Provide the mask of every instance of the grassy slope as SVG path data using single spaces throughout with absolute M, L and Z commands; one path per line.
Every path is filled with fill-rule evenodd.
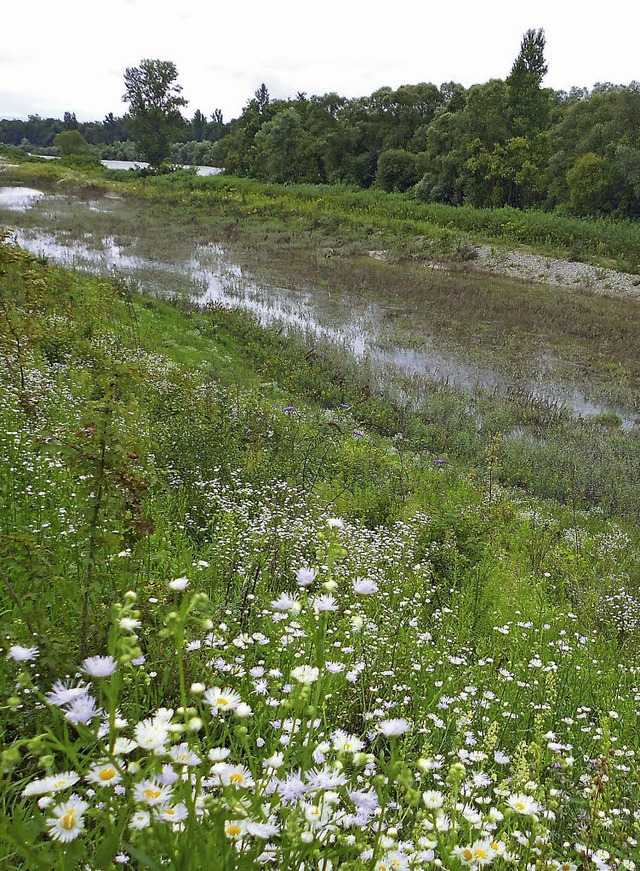
M 636 626 L 633 616 L 638 577 L 637 543 L 604 517 L 503 492 L 495 486 L 496 457 L 491 446 L 474 471 L 439 463 L 434 425 L 426 432 L 382 399 L 363 396 L 351 411 L 359 388 L 322 361 L 307 357 L 235 313 L 184 311 L 131 296 L 125 287 L 59 270 L 5 246 L 0 250 L 2 403 L 1 532 L 3 629 L 8 643 L 39 645 L 38 682 L 44 685 L 109 646 L 109 610 L 131 589 L 138 591 L 142 645 L 153 672 L 133 679 L 122 704 L 128 717 L 142 717 L 161 704 L 176 705 L 181 693 L 166 626 L 153 601 L 166 602 L 166 580 L 187 573 L 195 589 L 208 595 L 208 619 L 232 632 L 271 631 L 261 609 L 284 590 L 291 591 L 293 567 L 326 561 L 325 517 L 340 515 L 350 526 L 340 549 L 328 551 L 339 583 L 348 588 L 355 577 L 375 577 L 385 592 L 361 607 L 352 601 L 345 619 L 360 607 L 376 645 L 363 654 L 371 674 L 363 685 L 326 696 L 322 717 L 361 733 L 379 697 L 393 716 L 442 718 L 447 727 L 406 748 L 407 760 L 430 748 L 453 760 L 466 739 L 459 723 L 518 758 L 513 789 L 530 784 L 559 811 L 549 850 L 561 857 L 563 840 L 578 838 L 577 819 L 588 820 L 579 837 L 627 858 L 634 824 L 626 809 L 618 816 L 609 809 L 636 807 L 637 779 L 614 766 L 608 742 L 612 730 L 618 747 L 636 748 Z M 44 714 L 33 710 L 10 662 L 1 676 L 7 704 L 1 718 L 6 743 L 4 800 L 14 808 L 21 786 L 45 764 L 69 765 L 60 746 L 25 742 L 45 728 Z M 612 785 L 597 807 L 577 783 L 599 751 Z M 575 769 L 553 767 L 542 735 L 553 730 L 574 747 Z M 179 868 L 200 867 L 198 858 L 171 851 L 162 838 L 143 847 Z M 39 845 L 41 861 L 63 868 L 62 859 L 40 837 L 41 818 L 22 841 Z M 476 684 L 499 701 L 487 700 L 493 732 L 464 689 Z M 32 854 L 20 852 L 18 826 L 5 867 L 38 867 Z M 203 662 L 189 661 L 187 680 L 213 680 Z M 261 654 L 285 670 L 297 662 L 286 650 Z M 451 717 L 437 702 L 442 692 L 456 701 Z M 529 661 L 535 652 L 546 669 L 538 674 Z M 92 840 L 83 859 L 97 862 Z M 568 797 L 554 806 L 553 789 Z M 45 727 L 62 736 L 60 722 Z M 586 732 L 579 711 L 589 710 Z M 186 637 L 199 637 L 195 621 Z M 8 750 L 17 741 L 22 759 Z M 502 704 L 514 720 L 501 717 Z M 408 810 L 404 830 L 412 832 Z M 350 637 L 339 628 L 333 638 Z

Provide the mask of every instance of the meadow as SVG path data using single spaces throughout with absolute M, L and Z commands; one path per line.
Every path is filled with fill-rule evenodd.
M 118 281 L 61 270 L 6 243 L 0 247 L 0 536 L 3 639 L 0 853 L 3 868 L 282 869 L 377 871 L 432 868 L 635 869 L 640 854 L 638 743 L 640 580 L 637 525 L 563 478 L 555 501 L 526 480 L 516 489 L 503 469 L 512 460 L 496 425 L 478 435 L 453 423 L 460 402 L 443 388 L 422 417 L 377 391 L 375 383 L 328 351 L 315 354 L 235 311 L 148 299 Z M 596 452 L 605 428 L 586 430 Z

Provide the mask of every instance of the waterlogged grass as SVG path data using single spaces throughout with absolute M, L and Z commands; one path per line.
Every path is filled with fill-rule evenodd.
M 254 869 L 258 868 L 372 871 L 443 868 L 635 869 L 640 835 L 637 719 L 640 586 L 637 533 L 570 499 L 567 508 L 500 488 L 501 440 L 489 440 L 471 473 L 434 447 L 439 424 L 425 422 L 362 391 L 349 375 L 254 326 L 237 313 L 184 311 L 133 297 L 123 285 L 62 272 L 5 245 L 0 250 L 0 491 L 0 544 L 4 656 L 2 671 L 2 868 Z
M 539 252 L 634 272 L 639 271 L 640 229 L 637 222 L 582 218 L 509 208 L 484 209 L 420 203 L 403 194 L 388 194 L 377 190 L 360 191 L 336 185 L 274 185 L 250 179 L 220 175 L 201 177 L 184 170 L 162 176 L 141 178 L 130 172 L 85 171 L 48 162 L 26 162 L 3 171 L 5 178 L 34 183 L 55 183 L 61 179 L 82 188 L 115 189 L 182 209 L 184 220 L 204 214 L 233 240 L 241 229 L 242 235 L 284 244 L 321 244 L 332 253 L 357 253 L 369 249 L 385 248 L 394 256 L 433 258 L 444 257 L 463 261 L 472 256 L 472 243 L 494 242 L 504 246 L 523 245 Z

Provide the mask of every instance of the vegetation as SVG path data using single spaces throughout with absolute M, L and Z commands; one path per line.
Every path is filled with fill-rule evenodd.
M 173 62 L 146 59 L 141 62 L 139 67 L 127 68 L 125 75 L 125 93 L 122 99 L 130 105 L 128 114 L 134 135 L 144 155 L 153 168 L 157 168 L 169 155 L 171 142 L 178 138 L 183 122 L 180 109 L 188 103 L 181 95 L 182 87 L 176 83 L 177 70 Z
M 453 868 L 635 868 L 640 837 L 637 721 L 640 584 L 637 531 L 587 507 L 574 487 L 565 506 L 506 488 L 499 482 L 506 455 L 500 437 L 485 432 L 482 450 L 463 459 L 464 432 L 434 415 L 455 400 L 443 391 L 421 418 L 377 394 L 373 383 L 322 354 L 310 355 L 237 312 L 169 305 L 133 295 L 122 283 L 65 272 L 5 244 L 0 247 L 0 490 L 0 537 L 3 628 L 7 654 L 0 677 L 4 698 L 0 840 L 5 868 L 157 867 L 246 869 L 270 862 L 283 869 Z M 263 220 L 283 208 L 273 188 L 239 181 L 203 185 L 194 176 L 127 181 L 139 194 L 208 210 L 218 203 L 225 220 L 263 204 Z M 285 202 L 304 227 L 313 202 L 300 187 Z M 354 217 L 367 194 L 341 193 L 336 208 L 352 203 Z

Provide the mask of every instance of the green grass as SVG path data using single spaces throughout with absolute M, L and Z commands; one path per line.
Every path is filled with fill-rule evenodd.
M 485 439 L 465 463 L 461 432 L 457 452 L 440 452 L 455 436 L 450 407 L 460 401 L 443 390 L 421 417 L 364 387 L 364 377 L 325 354 L 307 355 L 291 340 L 259 328 L 240 312 L 193 310 L 134 296 L 124 285 L 60 270 L 4 245 L 0 249 L 0 588 L 6 657 L 0 674 L 2 747 L 0 846 L 3 868 L 99 868 L 238 869 L 258 868 L 271 855 L 277 868 L 366 871 L 396 867 L 497 868 L 603 867 L 629 868 L 637 857 L 639 780 L 637 722 L 640 584 L 637 530 L 582 507 L 576 482 L 564 505 L 503 488 L 499 474 L 510 455 L 499 438 Z M 72 701 L 45 695 L 60 678 L 78 688 Z
M 313 242 L 337 251 L 364 251 L 368 248 L 388 248 L 394 256 L 466 258 L 470 241 L 508 246 L 520 245 L 539 252 L 634 272 L 639 271 L 640 229 L 637 222 L 605 219 L 586 219 L 535 211 L 524 211 L 511 208 L 484 209 L 420 203 L 403 194 L 389 194 L 376 190 L 360 191 L 338 186 L 269 184 L 250 179 L 220 175 L 201 178 L 185 170 L 162 176 L 141 178 L 130 172 L 84 172 L 78 168 L 57 166 L 53 161 L 44 163 L 23 162 L 18 169 L 5 169 L 6 178 L 36 182 L 55 182 L 62 178 L 68 183 L 115 189 L 183 209 L 183 219 L 204 214 L 233 239 L 242 221 L 242 232 L 292 245 Z

